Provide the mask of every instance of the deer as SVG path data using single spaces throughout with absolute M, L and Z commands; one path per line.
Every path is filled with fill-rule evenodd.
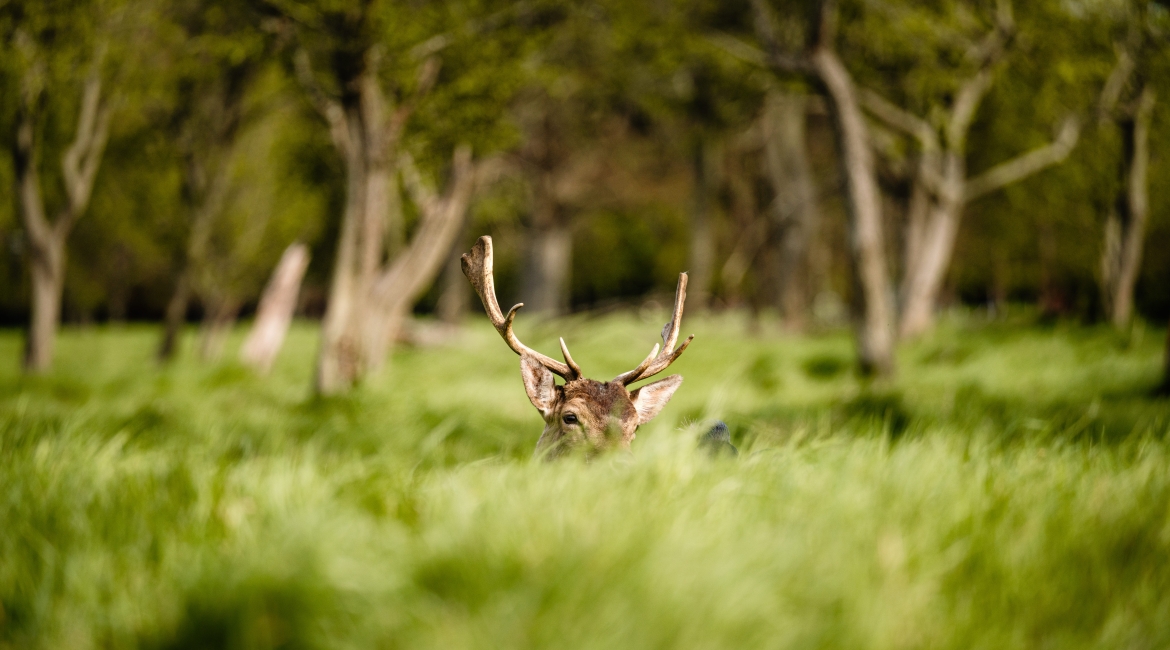
M 607 382 L 586 378 L 572 357 L 563 337 L 559 340 L 563 364 L 523 344 L 513 331 L 513 320 L 524 303 L 518 303 L 504 315 L 496 297 L 493 272 L 493 252 L 491 236 L 479 238 L 469 253 L 461 255 L 461 267 L 478 295 L 492 324 L 511 350 L 520 356 L 521 377 L 529 400 L 542 416 L 545 426 L 536 446 L 536 456 L 551 459 L 578 453 L 589 459 L 609 450 L 629 451 L 639 426 L 648 422 L 661 412 L 683 381 L 682 375 L 672 375 L 630 390 L 631 385 L 659 374 L 668 368 L 686 349 L 693 339 L 693 334 L 676 347 L 686 295 L 687 273 L 681 273 L 676 287 L 672 317 L 661 331 L 662 345 L 655 344 L 649 355 L 634 368 Z M 557 376 L 564 380 L 563 384 L 554 383 Z

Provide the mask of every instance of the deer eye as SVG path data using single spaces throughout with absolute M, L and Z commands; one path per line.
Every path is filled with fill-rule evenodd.
M 569 425 L 573 425 L 578 423 L 578 417 L 573 413 L 567 413 L 562 416 L 562 420 L 565 424 Z

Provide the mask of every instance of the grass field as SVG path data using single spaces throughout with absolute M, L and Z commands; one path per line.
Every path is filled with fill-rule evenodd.
M 633 455 L 548 464 L 528 460 L 542 425 L 523 393 L 516 358 L 483 322 L 445 346 L 397 351 L 387 371 L 347 397 L 315 400 L 308 393 L 316 331 L 299 324 L 272 376 L 260 380 L 236 364 L 156 366 L 151 359 L 157 332 L 147 326 L 66 331 L 59 343 L 57 371 L 41 379 L 20 377 L 18 332 L 0 332 L 0 648 L 745 648 L 1170 648 L 1170 402 L 1148 396 L 1159 377 L 1163 331 L 1121 336 L 1107 330 L 953 320 L 931 338 L 902 349 L 896 382 L 868 387 L 852 375 L 849 334 L 749 337 L 734 315 L 685 321 L 697 340 L 673 368 L 687 379 L 661 417 L 639 431 Z M 650 348 L 661 314 L 518 323 L 526 341 L 550 353 L 563 334 L 588 375 L 605 379 L 637 363 Z M 725 419 L 741 452 L 735 460 L 711 460 L 695 452 L 696 438 L 716 419 Z

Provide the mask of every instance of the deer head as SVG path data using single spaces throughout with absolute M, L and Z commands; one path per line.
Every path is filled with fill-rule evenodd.
M 676 292 L 672 318 L 662 330 L 663 346 L 655 345 L 650 353 L 637 367 L 606 382 L 585 378 L 571 356 L 563 338 L 559 340 L 564 362 L 557 361 L 524 345 L 513 332 L 513 319 L 523 303 L 513 306 L 505 316 L 500 309 L 494 287 L 492 239 L 485 236 L 480 238 L 470 252 L 461 256 L 461 267 L 478 294 L 492 323 L 508 345 L 521 359 L 521 374 L 527 395 L 547 423 L 537 445 L 537 454 L 551 459 L 578 450 L 588 457 L 609 449 L 628 449 L 638 426 L 649 421 L 661 411 L 684 379 L 679 375 L 672 375 L 630 391 L 630 385 L 660 373 L 682 354 L 693 338 L 689 337 L 676 348 L 688 279 L 686 273 L 680 274 Z M 556 385 L 554 375 L 565 379 L 563 384 Z

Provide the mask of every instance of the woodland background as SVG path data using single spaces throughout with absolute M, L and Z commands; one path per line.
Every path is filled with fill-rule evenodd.
M 1170 648 L 1170 409 L 1166 331 L 1170 294 L 1170 7 L 1143 0 L 731 0 L 450 0 L 0 0 L 0 503 L 0 649 L 540 648 Z M 633 367 L 659 336 L 680 271 L 690 272 L 682 332 L 695 340 L 670 368 L 686 381 L 625 452 L 549 463 L 532 458 L 544 422 L 525 396 L 515 357 L 484 317 L 457 260 L 482 235 L 493 236 L 501 304 L 525 301 L 515 332 L 536 350 L 551 354 L 562 336 L 589 377 L 608 378 Z M 739 455 L 710 457 L 699 441 L 722 420 Z
M 0 158 L 0 185 L 13 190 L 0 207 L 0 324 L 32 327 L 25 365 L 34 371 L 51 365 L 51 323 L 167 321 L 158 354 L 169 359 L 180 323 L 201 320 L 201 355 L 216 358 L 231 323 L 252 313 L 283 250 L 296 240 L 312 253 L 295 311 L 326 322 L 315 384 L 322 391 L 341 390 L 381 364 L 388 346 L 409 336 L 400 325 L 410 311 L 456 322 L 477 303 L 455 260 L 482 233 L 495 236 L 500 300 L 546 316 L 667 300 L 678 270 L 690 271 L 689 308 L 777 313 L 790 331 L 856 322 L 862 369 L 891 371 L 895 337 L 912 338 L 931 327 L 934 310 L 963 306 L 1001 315 L 1012 303 L 1034 305 L 1043 317 L 1128 324 L 1134 314 L 1160 322 L 1170 316 L 1170 210 L 1170 100 L 1170 11 L 1161 3 L 1130 0 L 957 1 L 731 2 L 340 2 L 174 0 L 5 3 L 0 6 L 0 124 L 13 155 Z

